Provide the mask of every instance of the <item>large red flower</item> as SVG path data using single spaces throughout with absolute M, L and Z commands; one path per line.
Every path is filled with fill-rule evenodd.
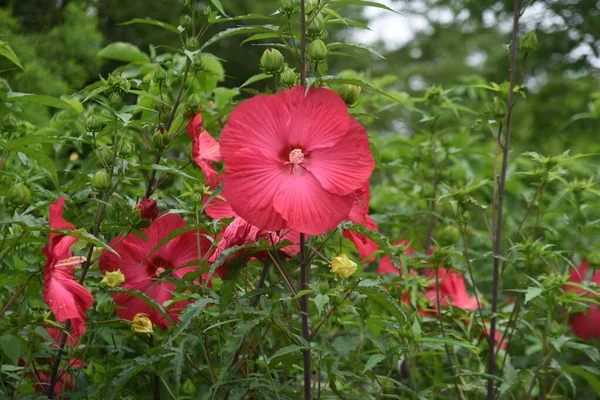
M 600 310 L 597 304 L 592 304 L 586 312 L 570 314 L 569 323 L 574 334 L 582 339 L 587 340 L 600 338 Z M 589 264 L 587 260 L 583 260 L 578 268 L 570 276 L 569 281 L 572 282 L 582 284 L 586 277 L 587 272 L 589 268 Z M 591 296 L 593 295 L 582 289 L 567 285 L 565 290 L 573 291 Z M 591 276 L 590 281 L 595 283 L 600 287 L 600 270 L 598 270 Z
M 212 163 L 221 161 L 221 157 L 219 143 L 211 136 L 209 132 L 203 129 L 203 122 L 201 114 L 196 114 L 188 124 L 186 127 L 188 133 L 193 140 L 192 151 L 193 159 L 201 169 L 205 176 L 206 183 L 212 186 L 216 184 L 217 173 Z
M 367 229 L 378 232 L 379 230 L 376 224 L 368 214 L 369 212 L 369 208 L 370 188 L 368 182 L 361 190 L 357 191 L 357 198 L 349 214 L 347 219 L 356 224 L 364 225 Z M 355 245 L 360 258 L 366 258 L 378 250 L 378 246 L 374 241 L 363 235 L 354 231 L 344 230 L 343 235 L 352 241 Z M 373 261 L 375 257 L 373 256 L 368 259 L 369 262 Z
M 478 302 L 476 298 L 469 295 L 467 291 L 464 276 L 453 271 L 442 268 L 438 268 L 438 277 L 440 297 L 440 306 L 447 306 L 451 305 L 466 310 L 476 310 L 478 307 Z M 425 297 L 431 300 L 437 309 L 437 292 L 434 281 L 431 288 L 425 293 Z M 431 279 L 436 279 L 436 271 L 432 269 L 427 272 L 427 276 Z
M 200 232 L 188 231 L 173 238 L 153 253 L 151 252 L 175 230 L 188 226 L 179 216 L 172 214 L 166 214 L 159 217 L 146 229 L 141 231 L 147 236 L 147 241 L 131 233 L 124 238 L 120 236 L 114 239 L 110 245 L 119 255 L 106 251 L 100 259 L 99 267 L 104 273 L 119 270 L 125 275 L 125 282 L 121 287 L 130 291 L 137 290 L 156 300 L 159 304 L 163 304 L 173 298 L 173 292 L 176 288 L 176 284 L 159 278 L 169 272 L 167 279 L 180 279 L 190 272 L 196 271 L 198 267 L 197 260 L 209 258 L 208 252 L 211 246 L 209 240 Z M 114 293 L 113 298 L 119 307 L 116 311 L 121 318 L 131 321 L 137 313 L 146 313 L 154 324 L 164 328 L 168 326 L 168 320 L 157 310 L 148 305 L 144 300 L 124 293 Z M 189 302 L 181 301 L 167 306 L 166 309 L 174 321 L 178 321 L 178 316 Z M 198 238 L 200 243 L 200 253 L 199 255 L 197 243 Z
M 44 268 L 44 290 L 43 299 L 48 305 L 54 314 L 57 321 L 62 322 L 70 320 L 73 327 L 73 334 L 78 336 L 85 334 L 85 312 L 92 306 L 94 299 L 88 290 L 78 283 L 73 275 L 75 267 L 79 266 L 86 259 L 82 257 L 74 257 L 70 248 L 78 239 L 58 233 L 49 233 L 49 245 L 42 249 L 46 257 L 46 264 Z M 61 196 L 55 203 L 49 206 L 49 224 L 51 229 L 75 229 L 74 225 L 64 220 L 62 216 L 65 200 Z
M 308 90 L 299 86 L 273 95 L 260 95 L 245 101 L 232 112 L 221 136 L 220 142 L 225 168 L 223 179 L 224 185 L 224 195 L 236 213 L 250 223 L 266 230 L 278 230 L 288 228 L 309 234 L 321 234 L 335 227 L 347 217 L 356 199 L 355 192 L 363 187 L 368 180 L 374 167 L 374 160 L 371 154 L 367 135 L 363 127 L 350 116 L 343 100 L 332 90 L 321 88 Z

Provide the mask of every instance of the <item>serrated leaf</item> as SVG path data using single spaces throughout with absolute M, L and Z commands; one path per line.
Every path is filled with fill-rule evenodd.
M 531 286 L 526 289 L 525 298 L 524 304 L 526 305 L 529 301 L 539 296 L 543 291 L 543 289 L 539 287 Z
M 144 53 L 136 46 L 130 43 L 124 42 L 114 42 L 105 47 L 97 53 L 98 57 L 130 63 L 147 63 L 149 60 L 148 56 Z
M 120 391 L 123 386 L 130 382 L 133 377 L 145 370 L 156 362 L 168 357 L 172 357 L 172 353 L 163 354 L 145 355 L 138 357 L 129 363 L 113 380 L 107 393 L 107 399 L 114 399 L 115 397 Z
M 305 349 L 305 347 L 297 345 L 290 345 L 279 349 L 270 359 L 269 361 L 269 365 L 273 365 L 271 364 L 280 357 L 284 356 L 285 355 L 297 353 Z
M 325 307 L 329 302 L 329 300 L 330 300 L 328 295 L 321 294 L 317 294 L 314 299 L 314 302 L 320 317 L 323 312 Z
M 33 160 L 50 175 L 54 184 L 58 185 L 59 183 L 56 165 L 52 159 L 45 154 L 40 151 L 36 149 L 25 147 L 20 147 L 13 150 L 23 153 L 30 159 Z
M 357 285 L 356 290 L 360 293 L 367 295 L 370 299 L 374 301 L 395 317 L 398 323 L 402 325 L 406 323 L 407 319 L 405 315 L 395 300 L 385 291 L 379 287 L 369 287 L 361 286 L 362 282 Z
M 169 343 L 176 339 L 191 323 L 192 321 L 204 312 L 208 304 L 217 304 L 219 299 L 211 298 L 202 298 L 200 299 L 196 299 L 193 303 L 189 304 L 179 316 L 179 322 L 175 332 L 173 334 L 169 339 Z
M 3 41 L 0 41 L 0 57 L 3 57 L 7 59 L 24 71 L 25 70 L 17 56 L 12 49 L 8 43 Z
M 382 354 L 375 354 L 370 357 L 364 367 L 363 372 L 364 373 L 371 370 L 372 369 L 378 364 L 387 358 L 386 357 L 386 356 Z
M 182 32 L 176 27 L 170 24 L 160 21 L 149 18 L 135 18 L 131 20 L 118 25 L 144 24 L 151 25 L 159 27 L 171 32 L 178 34 Z

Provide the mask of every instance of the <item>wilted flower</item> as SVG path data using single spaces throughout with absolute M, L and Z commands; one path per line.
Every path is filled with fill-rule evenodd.
M 137 333 L 153 333 L 153 325 L 147 314 L 143 313 L 137 313 L 133 318 L 131 322 L 131 330 Z
M 346 254 L 344 252 L 339 256 L 332 258 L 330 266 L 331 268 L 331 272 L 345 279 L 347 279 L 356 272 L 357 264 L 348 258 Z

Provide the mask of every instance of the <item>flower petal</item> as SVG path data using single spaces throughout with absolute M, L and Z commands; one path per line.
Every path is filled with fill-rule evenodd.
M 320 148 L 327 148 L 336 144 L 348 133 L 349 123 L 349 117 L 347 106 L 337 93 L 332 90 L 323 88 L 311 88 L 306 94 L 306 88 L 302 86 L 297 86 L 292 89 L 280 92 L 275 96 L 284 101 L 291 113 L 291 123 L 288 142 L 291 147 L 297 146 L 307 153 Z
M 347 195 L 363 187 L 370 177 L 374 168 L 374 160 L 370 150 L 368 137 L 362 125 L 352 118 L 348 118 L 350 122 L 348 134 L 343 137 L 341 141 L 331 147 L 318 149 L 311 152 L 306 163 L 308 169 L 318 180 L 326 190 L 339 195 Z
M 277 182 L 279 189 L 273 200 L 273 204 L 278 213 L 286 220 L 289 228 L 311 235 L 320 235 L 335 227 L 347 217 L 355 200 L 355 196 L 351 195 L 345 196 L 339 196 L 324 190 L 315 177 L 310 172 L 298 175 L 292 174 Z

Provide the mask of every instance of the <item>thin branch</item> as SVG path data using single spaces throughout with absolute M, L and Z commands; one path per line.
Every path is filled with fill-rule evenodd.
M 496 363 L 495 340 L 497 318 L 500 272 L 501 242 L 503 215 L 503 208 L 508 161 L 514 103 L 514 96 L 517 42 L 517 36 L 519 24 L 519 0 L 513 0 L 513 19 L 512 36 L 510 48 L 510 63 L 509 80 L 508 103 L 509 107 L 506 119 L 506 129 L 502 151 L 503 155 L 500 179 L 498 193 L 498 206 L 496 223 L 495 227 L 494 244 L 493 277 L 492 296 L 491 325 L 489 339 L 488 377 L 487 388 L 487 400 L 494 400 L 495 395 L 494 382 L 493 376 L 495 372 Z
M 311 369 L 311 351 L 309 346 L 309 348 L 302 350 L 303 356 L 304 380 L 304 396 L 305 400 L 312 400 Z M 308 289 L 308 268 L 306 261 L 306 251 L 305 234 L 301 232 L 300 237 L 300 290 L 302 291 Z M 303 338 L 307 341 L 310 347 L 311 336 L 310 335 L 308 313 L 308 295 L 304 294 L 300 298 L 301 313 L 302 333 Z

